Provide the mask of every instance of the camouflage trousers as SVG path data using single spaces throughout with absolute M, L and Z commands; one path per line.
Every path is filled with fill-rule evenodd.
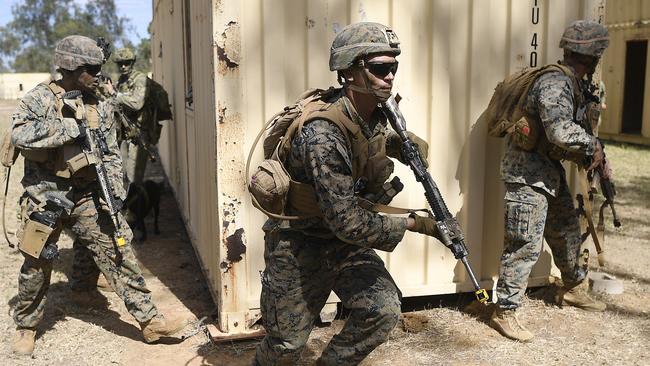
M 145 322 L 157 315 L 157 309 L 151 300 L 151 296 L 130 245 L 132 234 L 125 220 L 120 216 L 120 222 L 127 244 L 117 250 L 113 240 L 114 228 L 110 217 L 97 198 L 97 193 L 87 192 L 74 196 L 75 205 L 70 215 L 63 220 L 48 238 L 48 243 L 56 243 L 63 229 L 69 229 L 76 236 L 75 251 L 83 251 L 86 260 L 90 258 L 94 261 L 94 280 L 86 273 L 80 274 L 87 285 L 76 283 L 75 288 L 81 290 L 95 288 L 98 274 L 100 270 L 114 288 L 117 294 L 124 302 L 128 311 L 139 322 Z M 18 328 L 35 328 L 43 317 L 47 294 L 50 283 L 52 267 L 52 260 L 38 259 L 24 253 L 24 262 L 20 270 L 18 284 L 19 288 L 17 305 L 15 306 L 13 318 Z M 27 198 L 23 203 L 23 221 L 35 208 Z
M 138 145 L 130 141 L 126 140 L 121 143 L 120 150 L 127 182 L 126 181 L 125 188 L 131 183 L 141 184 L 143 181 L 148 158 L 148 153 Z
M 347 244 L 335 239 L 318 239 L 294 232 L 269 232 L 265 238 L 265 259 L 266 267 L 262 277 L 261 310 L 267 334 L 257 349 L 255 365 L 296 365 L 312 329 L 331 291 L 335 292 L 350 315 L 340 333 L 334 336 L 321 355 L 320 362 L 326 365 L 356 365 L 378 346 L 387 340 L 389 334 L 399 320 L 401 294 L 381 260 L 372 249 Z
M 554 263 L 560 269 L 564 282 L 580 282 L 586 277 L 587 268 L 580 260 L 581 235 L 579 222 L 567 184 L 563 182 L 555 198 L 540 189 L 522 184 L 506 183 L 504 250 L 501 259 L 501 264 L 496 292 L 499 307 L 513 309 L 519 307 L 528 282 L 528 278 L 543 249 L 543 238 L 546 240 L 552 252 Z

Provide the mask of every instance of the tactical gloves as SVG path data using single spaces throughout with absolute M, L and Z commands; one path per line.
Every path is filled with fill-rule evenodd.
M 404 164 L 408 164 L 407 163 L 406 159 L 402 156 L 403 144 L 401 139 L 397 133 L 391 132 L 387 137 L 386 148 L 386 152 L 389 157 L 392 157 L 397 159 Z M 417 147 L 419 153 L 426 168 L 428 168 L 428 143 L 413 133 L 407 130 L 407 134 L 411 140 Z
M 431 217 L 420 216 L 416 214 L 412 214 L 408 216 L 414 220 L 414 224 L 410 231 L 412 231 L 424 234 L 429 236 L 434 237 L 440 240 L 440 235 L 436 224 L 436 220 Z

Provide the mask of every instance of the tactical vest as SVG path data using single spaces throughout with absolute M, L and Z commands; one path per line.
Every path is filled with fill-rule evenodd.
M 306 105 L 301 116 L 295 120 L 288 129 L 280 143 L 277 152 L 279 161 L 284 162 L 290 151 L 292 142 L 296 134 L 300 134 L 304 126 L 316 120 L 326 120 L 335 124 L 344 134 L 351 151 L 352 178 L 355 183 L 355 189 L 363 192 L 374 193 L 386 181 L 393 171 L 393 162 L 386 156 L 386 131 L 379 132 L 369 140 L 364 136 L 361 127 L 350 119 L 344 110 L 346 107 L 342 96 L 337 102 L 330 103 L 320 99 L 314 100 Z M 291 179 L 287 205 L 291 210 L 302 216 L 321 217 L 322 214 L 318 206 L 316 196 L 313 185 L 299 182 Z
M 264 141 L 264 159 L 252 176 L 248 186 L 254 206 L 269 216 L 277 219 L 292 220 L 323 216 L 317 204 L 316 194 L 312 185 L 295 181 L 286 169 L 284 163 L 291 150 L 292 142 L 296 134 L 300 134 L 305 125 L 316 120 L 326 120 L 337 126 L 343 133 L 350 150 L 352 177 L 355 183 L 355 194 L 374 193 L 382 189 L 382 185 L 393 172 L 393 162 L 386 156 L 386 135 L 385 130 L 368 139 L 364 136 L 360 126 L 353 122 L 344 111 L 353 107 L 346 105 L 339 89 L 330 88 L 329 90 L 309 90 L 302 94 L 295 104 L 288 106 L 271 118 L 257 136 L 249 153 L 246 167 L 247 177 L 252 156 L 256 145 L 262 135 L 266 133 Z M 404 213 L 405 210 L 382 205 L 375 205 L 359 198 L 361 204 L 371 210 L 394 213 Z M 285 216 L 287 210 L 291 211 L 295 216 Z
M 559 71 L 570 78 L 573 86 L 574 121 L 576 111 L 582 103 L 582 96 L 579 82 L 570 68 L 561 64 L 552 64 L 532 69 L 526 69 L 511 75 L 498 84 L 486 110 L 482 117 L 488 121 L 488 135 L 495 137 L 503 137 L 510 135 L 513 141 L 517 146 L 526 151 L 532 151 L 540 148 L 546 152 L 555 151 L 546 138 L 543 127 L 538 115 L 529 113 L 526 109 L 527 101 L 530 89 L 538 78 L 547 73 Z
M 50 171 L 58 177 L 69 178 L 73 177 L 77 178 L 92 179 L 96 178 L 94 171 L 88 167 L 88 161 L 80 146 L 76 144 L 67 144 L 56 148 L 32 150 L 20 150 L 25 159 L 39 163 L 43 167 Z M 85 104 L 80 99 L 70 100 L 70 103 L 76 104 L 76 108 L 66 107 L 63 97 L 65 90 L 53 80 L 49 84 L 45 84 L 55 97 L 55 106 L 57 115 L 61 120 L 66 119 L 74 119 L 76 123 L 80 123 L 83 119 L 87 120 L 89 127 L 94 129 L 100 127 L 100 115 L 96 104 Z

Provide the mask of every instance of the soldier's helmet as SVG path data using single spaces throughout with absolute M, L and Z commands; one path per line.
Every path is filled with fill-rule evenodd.
M 53 61 L 55 66 L 61 69 L 72 71 L 84 65 L 102 65 L 104 61 L 104 57 L 102 49 L 97 45 L 96 41 L 84 36 L 76 35 L 72 35 L 64 38 L 57 43 L 55 47 Z
M 361 22 L 348 25 L 341 30 L 336 36 L 333 41 L 330 52 L 329 67 L 331 71 L 344 70 L 350 68 L 358 58 L 377 53 L 387 53 L 396 56 L 401 53 L 399 40 L 391 28 L 378 23 L 366 22 Z
M 559 43 L 559 47 L 581 54 L 591 56 L 600 57 L 609 44 L 609 38 L 607 28 L 596 22 L 588 20 L 579 20 L 570 24 L 565 30 Z
M 135 60 L 136 57 L 134 52 L 131 48 L 127 47 L 119 49 L 115 52 L 114 57 L 114 61 L 117 62 L 131 61 Z

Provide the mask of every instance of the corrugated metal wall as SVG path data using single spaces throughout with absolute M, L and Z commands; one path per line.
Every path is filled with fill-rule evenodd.
M 646 63 L 644 105 L 642 119 L 642 128 L 640 136 L 621 136 L 621 131 L 623 112 L 624 85 L 626 69 L 626 49 L 628 41 L 650 40 L 650 2 L 641 0 L 607 0 L 606 23 L 609 27 L 610 37 L 610 47 L 606 52 L 603 59 L 604 64 L 603 79 L 605 83 L 607 92 L 607 109 L 604 113 L 603 120 L 600 130 L 602 135 L 612 138 L 624 139 L 629 141 L 650 144 L 650 107 L 650 70 Z M 650 48 L 648 48 L 647 61 L 650 61 Z
M 221 314 L 222 331 L 239 332 L 256 319 L 260 293 L 259 272 L 263 267 L 262 215 L 251 206 L 245 187 L 244 160 L 254 138 L 266 119 L 296 98 L 306 88 L 336 85 L 335 75 L 328 71 L 329 47 L 337 31 L 352 21 L 378 21 L 392 26 L 403 44 L 395 90 L 405 97 L 400 104 L 410 129 L 430 142 L 430 172 L 438 184 L 451 211 L 457 214 L 469 242 L 470 262 L 485 286 L 492 287 L 497 272 L 503 234 L 503 189 L 497 175 L 502 141 L 486 139 L 484 126 L 472 127 L 486 106 L 495 85 L 508 74 L 523 67 L 553 62 L 561 57 L 558 40 L 566 24 L 587 14 L 600 1 L 426 0 L 354 0 L 192 1 L 192 12 L 201 10 L 192 21 L 192 78 L 195 84 L 193 113 L 183 109 L 183 58 L 182 1 L 155 0 L 153 49 L 155 74 L 174 96 L 176 119 L 161 141 L 165 166 L 174 186 L 195 247 L 205 265 Z M 471 290 L 463 268 L 446 248 L 436 241 L 409 232 L 393 254 L 380 253 L 406 297 Z M 396 172 L 408 186 L 393 204 L 414 208 L 422 205 L 422 191 L 407 168 L 399 167 Z M 546 283 L 551 266 L 549 253 L 542 256 L 531 278 L 531 284 Z M 164 49 L 163 58 L 156 58 L 161 41 Z M 256 155 L 257 163 L 261 157 L 261 148 Z

